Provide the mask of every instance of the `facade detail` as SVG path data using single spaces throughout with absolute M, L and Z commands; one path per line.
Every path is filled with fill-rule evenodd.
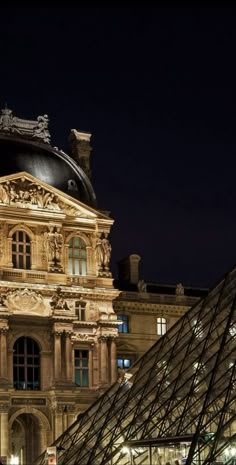
M 172 326 L 205 291 L 184 289 L 182 285 L 162 287 L 146 282 L 139 277 L 140 256 L 135 254 L 120 263 L 120 279 L 114 286 L 110 268 L 111 250 L 110 235 L 113 219 L 96 208 L 96 198 L 90 179 L 91 134 L 72 130 L 69 139 L 71 146 L 71 156 L 51 145 L 47 115 L 39 116 L 34 122 L 14 117 L 11 110 L 5 108 L 0 115 L 0 151 L 4 163 L 0 170 L 0 455 L 2 463 L 10 463 L 11 456 L 21 465 L 31 463 L 50 445 L 54 442 L 100 397 L 110 405 L 104 393 L 118 379 L 122 386 L 126 379 L 127 372 L 136 360 Z
M 38 117 L 37 121 L 28 121 L 15 118 L 9 108 L 1 111 L 0 124 L 0 148 L 2 158 L 8 157 L 9 172 L 0 177 L 0 419 L 0 454 L 2 462 L 10 463 L 11 456 L 16 456 L 19 464 L 32 463 L 35 458 L 73 423 L 77 417 L 117 379 L 116 358 L 116 344 L 118 333 L 118 325 L 112 302 L 120 292 L 114 288 L 109 266 L 111 247 L 108 239 L 113 220 L 91 206 L 94 196 L 89 180 L 72 158 L 51 146 L 47 125 L 47 117 Z M 58 162 L 70 180 L 62 181 L 59 187 L 55 187 L 57 180 L 51 170 Z M 23 149 L 26 160 L 30 150 L 28 170 L 20 171 L 16 163 Z M 48 162 L 48 167 L 45 171 L 50 182 L 45 182 L 46 175 L 38 176 Z M 100 249 L 98 254 L 97 237 Z

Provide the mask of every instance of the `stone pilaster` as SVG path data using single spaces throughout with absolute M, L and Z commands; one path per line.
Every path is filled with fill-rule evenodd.
M 100 383 L 103 384 L 107 384 L 108 382 L 108 352 L 107 337 L 102 337 L 99 339 L 100 345 Z
M 117 379 L 117 353 L 116 342 L 116 338 L 110 338 L 110 367 L 111 379 L 111 383 L 114 383 Z
M 61 349 L 61 338 L 62 332 L 60 332 L 56 331 L 55 333 L 54 331 L 54 378 L 55 382 L 58 382 L 62 377 L 62 368 Z

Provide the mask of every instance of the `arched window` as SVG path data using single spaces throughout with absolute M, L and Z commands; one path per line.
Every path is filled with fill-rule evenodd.
M 161 335 L 160 336 L 166 333 L 167 329 L 167 322 L 165 318 L 159 317 L 157 319 L 157 335 Z
M 87 244 L 79 237 L 73 237 L 69 242 L 69 274 L 84 275 L 86 275 L 87 269 L 86 245 Z
M 31 248 L 30 239 L 28 235 L 23 231 L 22 230 L 18 230 L 13 234 L 12 239 L 12 258 L 13 266 L 14 268 L 23 269 L 30 269 L 31 265 Z
M 40 390 L 40 359 L 39 348 L 36 342 L 32 339 L 28 337 L 21 337 L 14 343 L 13 368 L 13 381 L 15 389 L 24 390 Z

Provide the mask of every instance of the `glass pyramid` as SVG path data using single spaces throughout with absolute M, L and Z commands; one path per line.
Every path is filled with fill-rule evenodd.
M 208 465 L 236 464 L 236 281 L 236 268 L 227 274 L 215 288 L 209 292 L 206 298 L 195 305 L 147 352 L 137 361 L 125 376 L 116 383 L 85 412 L 78 419 L 54 444 L 58 449 L 58 465 L 137 465 L 195 464 Z M 37 464 L 45 464 L 45 454 L 38 459 Z

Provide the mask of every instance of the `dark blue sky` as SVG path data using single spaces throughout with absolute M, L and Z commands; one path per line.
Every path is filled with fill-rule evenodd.
M 134 7 L 76 8 L 0 8 L 1 106 L 6 101 L 18 116 L 28 118 L 47 113 L 50 119 L 50 127 L 54 145 L 67 150 L 67 137 L 71 127 L 93 132 L 93 149 L 92 157 L 93 179 L 99 206 L 108 210 L 116 221 L 112 233 L 113 256 L 112 265 L 114 271 L 116 261 L 131 253 L 140 253 L 142 257 L 142 277 L 147 280 L 172 283 L 182 282 L 186 285 L 212 286 L 224 272 L 236 262 L 236 68 L 235 61 L 236 39 L 236 8 Z

